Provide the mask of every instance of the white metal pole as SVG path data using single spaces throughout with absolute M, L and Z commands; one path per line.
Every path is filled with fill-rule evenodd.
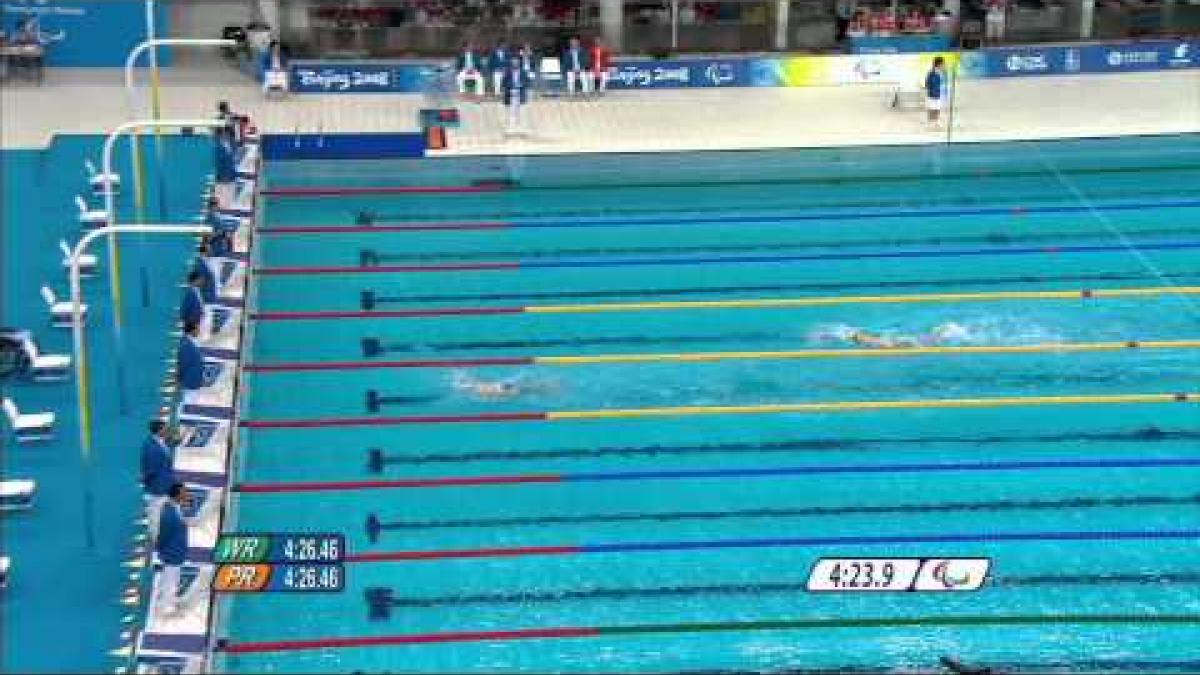
M 112 181 L 104 181 L 106 224 L 108 228 L 101 228 L 109 232 L 108 245 L 108 252 L 110 295 L 112 302 L 112 322 L 117 355 L 118 397 L 120 409 L 124 412 L 127 408 L 127 394 L 125 384 L 124 361 L 124 347 L 122 337 L 122 302 L 117 233 L 123 230 L 111 228 L 116 225 L 115 201 Z M 177 119 L 175 120 L 137 120 L 120 125 L 111 131 L 105 141 L 102 158 L 104 175 L 111 175 L 113 170 L 112 163 L 113 150 L 117 140 L 123 134 L 139 128 L 184 127 L 217 128 L 224 125 L 224 121 L 211 119 Z
M 131 232 L 165 234 L 201 234 L 211 231 L 210 226 L 198 225 L 110 225 L 88 232 L 76 245 L 69 259 L 69 270 L 72 312 L 72 328 L 81 460 L 84 473 L 84 507 L 85 541 L 89 550 L 95 547 L 95 534 L 93 510 L 94 496 L 92 473 L 92 431 L 85 335 L 83 329 L 83 303 L 80 279 L 80 261 L 93 241 L 102 236 L 112 236 L 119 232 Z
M 125 82 L 131 113 L 138 114 L 135 109 L 134 89 L 135 85 L 133 74 L 136 62 L 143 52 L 158 46 L 231 46 L 236 45 L 236 41 L 231 39 L 185 38 L 162 38 L 160 39 L 149 39 L 140 43 L 131 50 L 126 60 L 125 67 Z M 154 63 L 154 51 L 151 51 L 151 63 Z
M 134 71 L 139 57 L 149 49 L 152 67 L 158 46 L 194 46 L 198 47 L 219 46 L 231 46 L 236 44 L 236 40 L 224 39 L 194 38 L 165 38 L 159 39 L 150 37 L 134 47 L 127 56 L 124 73 L 127 100 L 130 118 L 136 119 L 146 116 L 154 116 L 149 112 L 138 110 L 135 90 Z M 140 268 L 140 279 L 142 300 L 143 307 L 148 306 L 148 298 L 149 294 L 147 273 L 143 262 Z M 140 195 L 143 188 L 144 175 L 142 171 L 141 159 L 133 169 L 134 173 L 133 179 L 135 192 Z M 129 139 L 131 157 L 139 157 L 139 134 L 131 134 Z M 153 24 L 149 20 L 152 15 L 148 13 L 147 35 L 152 35 Z M 143 205 L 139 202 L 139 212 Z

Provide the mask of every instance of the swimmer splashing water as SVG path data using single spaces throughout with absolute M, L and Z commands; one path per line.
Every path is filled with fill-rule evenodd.
M 915 336 L 900 335 L 896 336 L 885 335 L 850 326 L 837 326 L 832 330 L 822 333 L 821 337 L 832 338 L 854 346 L 875 349 L 895 349 L 940 346 L 967 342 L 972 337 L 967 328 L 955 322 L 947 322 L 936 326 L 927 333 Z
M 477 378 L 465 371 L 455 371 L 452 376 L 452 385 L 458 391 L 478 399 L 493 401 L 514 399 L 523 395 L 550 391 L 556 388 L 552 383 L 532 380 L 523 374 L 500 380 L 485 380 Z

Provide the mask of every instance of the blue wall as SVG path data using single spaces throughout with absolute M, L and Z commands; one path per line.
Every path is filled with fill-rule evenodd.
M 263 138 L 263 157 L 268 160 L 338 159 L 419 158 L 425 156 L 425 136 L 421 133 L 331 133 L 327 134 L 270 134 Z
M 145 39 L 145 12 L 143 0 L 4 0 L 0 6 L 0 22 L 9 32 L 22 20 L 31 15 L 39 16 L 44 34 L 62 34 L 62 38 L 48 45 L 46 51 L 46 64 L 52 66 L 91 67 L 118 67 L 123 66 L 130 50 Z M 166 36 L 167 30 L 165 0 L 157 2 L 156 29 L 158 36 Z M 168 49 L 160 49 L 159 64 L 168 65 L 170 58 Z

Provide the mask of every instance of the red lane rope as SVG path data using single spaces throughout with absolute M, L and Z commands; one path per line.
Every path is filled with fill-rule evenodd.
M 489 366 L 513 366 L 532 365 L 534 361 L 533 357 L 496 357 L 492 358 L 434 360 L 357 361 L 291 362 L 260 364 L 251 364 L 244 367 L 247 372 L 274 372 L 333 371 L 404 368 L 463 368 Z
M 306 266 L 274 267 L 258 268 L 255 272 L 261 275 L 313 275 L 336 274 L 396 273 L 460 271 L 511 270 L 520 269 L 520 262 L 481 262 L 479 263 L 465 263 L 395 266 Z
M 381 194 L 441 194 L 499 192 L 506 188 L 500 184 L 483 184 L 471 186 L 438 185 L 426 186 L 290 186 L 262 189 L 261 194 L 268 196 L 327 196 Z
M 545 421 L 548 415 L 543 412 L 518 412 L 516 413 L 485 413 L 466 415 L 436 415 L 385 417 L 354 417 L 276 420 L 243 420 L 240 425 L 245 428 L 305 428 L 367 426 L 381 426 L 413 424 L 486 422 L 507 421 Z
M 367 480 L 324 482 L 258 483 L 246 483 L 235 486 L 235 491 L 242 493 L 273 493 L 339 491 L 384 488 L 420 488 L 541 483 L 563 483 L 563 476 L 559 474 L 523 474 L 514 475 L 391 480 Z
M 438 559 L 453 559 L 487 557 L 510 557 L 577 554 L 585 552 L 580 546 L 537 546 L 535 547 L 487 548 L 432 551 L 404 551 L 352 554 L 347 554 L 344 558 L 346 562 L 381 562 Z
M 360 318 L 364 319 L 381 318 L 399 318 L 430 317 L 460 315 L 489 315 L 520 314 L 525 312 L 525 307 L 468 307 L 464 308 L 443 308 L 424 310 L 405 310 L 373 311 L 353 310 L 339 311 L 335 310 L 325 311 L 271 311 L 252 314 L 251 318 L 262 321 L 308 320 Z
M 376 226 L 365 225 L 361 226 L 281 226 L 260 228 L 255 232 L 263 234 L 373 233 L 389 233 L 419 231 L 458 230 L 476 230 L 501 229 L 511 227 L 511 223 L 499 221 L 477 221 L 475 222 L 433 222 L 427 223 L 415 222 L 403 224 Z
M 359 647 L 416 644 L 447 643 L 548 638 L 599 637 L 601 632 L 594 628 L 572 627 L 493 631 L 455 632 L 388 636 L 252 642 L 226 644 L 220 647 L 221 652 L 238 654 Z

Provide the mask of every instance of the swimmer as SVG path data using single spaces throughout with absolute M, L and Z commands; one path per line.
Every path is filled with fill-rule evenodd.
M 525 394 L 547 390 L 551 388 L 546 383 L 524 382 L 520 376 L 504 380 L 498 380 L 490 381 L 477 379 L 467 373 L 457 370 L 453 375 L 453 386 L 459 391 L 483 400 L 509 400 Z
M 971 337 L 971 333 L 967 327 L 955 322 L 946 322 L 936 326 L 925 336 L 924 343 L 932 345 L 963 343 L 968 342 Z
M 863 329 L 846 326 L 841 326 L 835 331 L 831 331 L 828 335 L 842 340 L 855 346 L 876 349 L 893 349 L 926 347 L 967 342 L 970 336 L 968 329 L 960 324 L 953 322 L 947 322 L 936 326 L 927 333 L 919 336 L 892 336 L 876 333 Z
M 855 330 L 848 338 L 850 342 L 857 346 L 878 349 L 911 348 L 921 346 L 920 340 L 906 336 L 892 337 L 876 334 L 863 330 Z

